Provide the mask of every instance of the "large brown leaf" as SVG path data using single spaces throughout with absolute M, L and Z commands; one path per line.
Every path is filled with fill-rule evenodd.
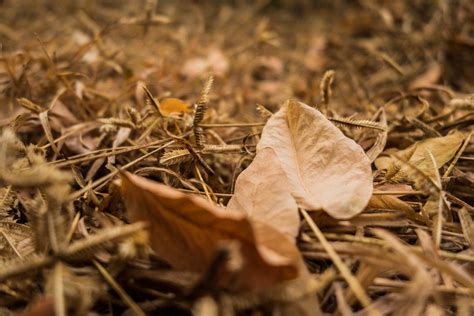
M 289 198 L 284 194 L 275 194 L 275 192 L 289 192 L 299 206 L 311 210 L 324 210 L 334 218 L 343 219 L 353 217 L 364 209 L 372 193 L 371 163 L 361 147 L 346 136 L 317 110 L 299 102 L 288 100 L 280 110 L 269 119 L 263 130 L 261 139 L 257 147 L 257 155 L 249 167 L 250 171 L 241 173 L 237 181 L 234 197 L 230 201 L 231 208 L 239 204 L 243 206 L 251 204 L 254 210 L 268 210 L 266 203 L 275 199 Z M 271 218 L 272 214 L 279 214 L 284 209 L 294 212 L 288 207 L 291 203 L 287 201 L 269 211 L 271 214 L 261 215 Z M 280 173 L 281 169 L 286 176 L 276 177 L 274 173 Z M 268 166 L 259 171 L 254 165 Z M 271 220 L 269 224 L 279 225 Z M 254 185 L 259 183 L 265 183 L 265 185 Z
M 158 255 L 167 261 L 176 269 L 203 272 L 208 268 L 217 247 L 220 243 L 227 241 L 237 241 L 240 246 L 240 251 L 243 261 L 243 265 L 237 281 L 232 284 L 233 288 L 244 289 L 270 286 L 276 283 L 298 277 L 304 271 L 299 251 L 287 237 L 266 224 L 250 220 L 243 214 L 222 209 L 208 202 L 200 197 L 184 194 L 174 189 L 132 174 L 124 173 L 122 177 L 122 193 L 131 222 L 144 221 L 149 222 L 149 230 L 152 247 Z

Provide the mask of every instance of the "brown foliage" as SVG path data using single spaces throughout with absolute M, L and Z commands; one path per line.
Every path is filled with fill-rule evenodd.
M 298 251 L 289 239 L 271 227 L 263 223 L 250 220 L 242 214 L 227 211 L 212 204 L 199 197 L 190 196 L 168 187 L 134 175 L 122 174 L 122 192 L 131 221 L 144 221 L 149 223 L 149 229 L 152 247 L 158 255 L 167 261 L 176 269 L 200 272 L 206 271 L 209 267 L 218 246 L 225 242 L 237 241 L 242 263 L 233 279 L 232 284 L 228 284 L 231 268 L 225 267 L 225 275 L 221 276 L 224 287 L 230 287 L 236 290 L 267 287 L 283 281 L 296 278 L 301 272 L 301 258 Z

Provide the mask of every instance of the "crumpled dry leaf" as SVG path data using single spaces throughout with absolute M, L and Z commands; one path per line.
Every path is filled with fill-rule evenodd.
M 411 165 L 415 166 L 426 174 L 432 173 L 432 164 L 427 157 L 426 152 L 429 151 L 433 156 L 437 166 L 440 168 L 446 163 L 452 159 L 459 148 L 462 144 L 465 136 L 460 132 L 455 132 L 455 133 L 442 137 L 429 138 L 418 142 L 405 149 L 394 152 L 393 154 L 402 159 L 408 161 Z M 409 166 L 403 164 L 397 159 L 393 157 L 380 157 L 375 161 L 375 165 L 379 170 L 386 169 L 392 181 L 414 180 L 410 178 L 411 171 Z
M 264 148 L 259 154 L 259 159 L 254 162 L 239 175 L 236 184 L 236 192 L 227 205 L 227 209 L 242 211 L 249 215 L 249 217 L 266 223 L 290 237 L 293 240 L 297 237 L 299 229 L 299 221 L 298 207 L 295 201 L 291 195 L 286 182 L 281 180 L 286 178 L 286 174 L 279 164 L 269 163 L 270 162 L 275 162 L 276 157 L 274 151 L 269 148 Z
M 19 313 L 13 315 L 20 316 L 42 316 L 53 315 L 55 314 L 54 309 L 54 302 L 53 298 L 49 297 L 43 297 L 30 304 L 26 309 Z
M 243 262 L 236 281 L 232 280 L 232 288 L 237 289 L 262 288 L 270 286 L 283 281 L 293 279 L 305 271 L 299 251 L 286 236 L 266 224 L 256 221 L 251 221 L 243 214 L 222 209 L 199 197 L 185 194 L 174 189 L 138 176 L 125 173 L 122 177 L 122 193 L 131 222 L 142 221 L 148 222 L 151 244 L 156 253 L 171 264 L 175 269 L 202 272 L 206 271 L 215 253 L 216 247 L 223 242 L 230 241 L 238 242 Z M 225 283 L 226 275 L 229 271 L 227 266 L 223 272 L 221 283 Z
M 257 154 L 252 164 L 267 164 L 276 168 L 281 168 L 285 173 L 287 177 L 281 177 L 267 186 L 284 187 L 293 197 L 299 206 L 309 210 L 323 210 L 333 217 L 340 219 L 350 218 L 362 211 L 366 205 L 372 193 L 372 179 L 370 161 L 360 146 L 346 136 L 317 110 L 297 101 L 288 100 L 280 110 L 269 119 L 263 130 L 261 139 L 257 147 Z M 270 192 L 259 187 L 257 192 L 251 192 L 243 183 L 257 180 L 238 179 L 233 199 L 245 200 L 253 197 L 259 197 L 262 205 L 275 198 Z M 265 182 L 274 171 L 268 168 L 269 172 L 243 173 L 241 177 L 259 177 Z M 261 154 L 266 151 L 273 151 L 274 155 Z M 274 212 L 281 211 L 275 208 Z
M 367 209 L 379 209 L 396 210 L 403 211 L 410 220 L 417 221 L 423 221 L 423 217 L 417 213 L 415 211 L 410 205 L 402 200 L 395 196 L 387 195 L 375 195 L 371 197 L 367 206 Z

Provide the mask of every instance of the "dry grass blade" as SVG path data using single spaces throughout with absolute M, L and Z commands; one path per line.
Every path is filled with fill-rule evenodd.
M 106 124 L 115 125 L 115 126 L 124 127 L 135 129 L 136 127 L 136 125 L 131 121 L 123 119 L 115 118 L 100 118 L 102 119 L 98 119 L 98 122 Z
M 16 276 L 29 272 L 35 271 L 40 269 L 51 264 L 55 260 L 52 258 L 47 256 L 39 255 L 34 255 L 30 257 L 29 256 L 27 262 L 23 258 L 15 259 L 17 260 L 8 261 L 8 263 L 3 263 L 0 269 L 0 281 L 2 281 L 10 278 Z
M 328 106 L 330 102 L 331 94 L 332 94 L 331 87 L 332 84 L 334 79 L 335 71 L 333 70 L 329 70 L 325 72 L 320 84 L 320 91 L 322 99 L 323 109 L 323 113 L 327 114 L 328 112 Z
M 65 267 L 62 262 L 58 262 L 54 265 L 52 274 L 53 284 L 53 289 L 54 305 L 55 315 L 60 316 L 66 316 L 66 305 L 64 295 L 64 283 L 63 276 L 64 272 L 63 271 Z
M 470 214 L 467 210 L 467 209 L 463 207 L 458 212 L 462 229 L 463 234 L 466 240 L 469 244 L 471 248 L 471 250 L 474 246 L 474 222 Z
M 337 268 L 352 290 L 354 294 L 360 302 L 364 307 L 369 307 L 371 304 L 371 300 L 361 285 L 358 281 L 352 274 L 349 269 L 344 263 L 331 245 L 326 239 L 321 231 L 309 215 L 306 210 L 300 209 L 301 213 L 315 235 L 318 240 L 324 248 L 329 255 L 334 264 Z M 377 311 L 368 311 L 373 315 L 378 315 Z
M 145 91 L 147 98 L 154 108 L 158 116 L 162 117 L 162 115 L 160 111 L 160 104 L 158 100 L 157 100 L 146 86 L 143 86 L 143 90 Z
M 375 143 L 372 146 L 366 153 L 369 158 L 372 162 L 374 162 L 376 158 L 380 155 L 385 148 L 387 142 L 388 136 L 388 129 L 385 109 L 381 107 L 380 112 L 380 124 L 384 129 L 384 130 L 378 133 Z
M 457 152 L 450 164 L 443 175 L 443 179 L 445 177 L 448 177 L 451 173 L 459 159 L 463 153 L 466 149 L 470 142 L 473 132 L 470 132 L 468 136 L 465 139 L 462 145 L 458 151 Z
M 203 119 L 204 119 L 204 115 L 207 109 L 207 104 L 209 101 L 209 97 L 208 95 L 212 86 L 214 78 L 211 74 L 207 79 L 201 92 L 195 108 L 193 123 L 194 133 L 196 146 L 201 149 L 205 143 L 205 141 L 202 128 L 199 126 Z
M 164 153 L 160 159 L 160 164 L 164 165 L 165 166 L 169 166 L 179 164 L 183 162 L 190 161 L 192 158 L 192 156 L 188 149 L 175 149 L 177 150 L 172 150 Z
M 424 275 L 422 278 L 426 281 L 434 282 L 426 274 L 427 272 L 421 270 L 423 266 L 428 265 L 439 270 L 441 272 L 446 273 L 462 285 L 470 289 L 474 289 L 474 280 L 471 275 L 458 266 L 447 261 L 435 260 L 432 258 L 427 258 L 423 253 L 415 252 L 411 249 L 410 249 L 399 240 L 391 234 L 385 231 L 378 229 L 372 229 L 375 235 L 387 241 L 389 245 L 395 249 L 398 253 L 403 254 L 409 264 L 414 270 Z
M 51 147 L 57 156 L 61 156 L 58 148 L 55 143 L 48 117 L 48 111 L 44 111 L 40 113 L 39 114 L 39 118 L 40 122 L 43 127 L 46 136 L 51 146 Z
M 267 119 L 269 118 L 274 114 L 264 106 L 260 104 L 257 104 L 257 110 L 264 119 Z
M 106 281 L 115 291 L 120 297 L 132 310 L 137 316 L 142 316 L 146 315 L 145 313 L 133 300 L 115 280 L 105 268 L 97 261 L 93 259 L 93 263 L 101 275 Z
M 23 107 L 37 114 L 39 114 L 45 110 L 39 105 L 25 98 L 19 98 L 18 100 L 17 98 L 18 103 Z
M 366 128 L 379 130 L 383 132 L 387 131 L 387 127 L 379 124 L 379 123 L 367 120 L 356 120 L 351 118 L 329 117 L 328 119 L 334 123 L 339 125 L 357 128 Z
M 73 243 L 64 250 L 60 255 L 66 260 L 83 260 L 92 257 L 99 248 L 104 246 L 108 242 L 127 238 L 146 228 L 146 224 L 142 222 L 138 222 L 130 225 L 120 226 L 114 227 L 107 230 L 100 231 L 100 232 L 85 239 L 80 240 Z

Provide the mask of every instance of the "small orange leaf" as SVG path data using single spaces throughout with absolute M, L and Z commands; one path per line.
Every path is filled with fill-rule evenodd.
M 225 210 L 199 197 L 185 194 L 162 184 L 125 172 L 122 176 L 122 193 L 131 222 L 144 221 L 149 222 L 149 229 L 151 245 L 157 255 L 169 262 L 175 269 L 193 271 L 202 273 L 208 269 L 214 255 L 217 246 L 223 242 L 238 242 L 243 263 L 236 280 L 232 282 L 232 288 L 241 290 L 268 287 L 280 282 L 296 278 L 306 272 L 299 252 L 295 245 L 284 235 L 273 228 L 263 223 L 251 220 L 241 213 Z M 219 274 L 220 286 L 227 287 L 228 268 L 224 267 L 223 275 Z
M 160 102 L 160 113 L 164 116 L 168 116 L 173 113 L 179 113 L 192 112 L 192 109 L 183 101 L 177 98 L 166 98 L 161 101 Z

